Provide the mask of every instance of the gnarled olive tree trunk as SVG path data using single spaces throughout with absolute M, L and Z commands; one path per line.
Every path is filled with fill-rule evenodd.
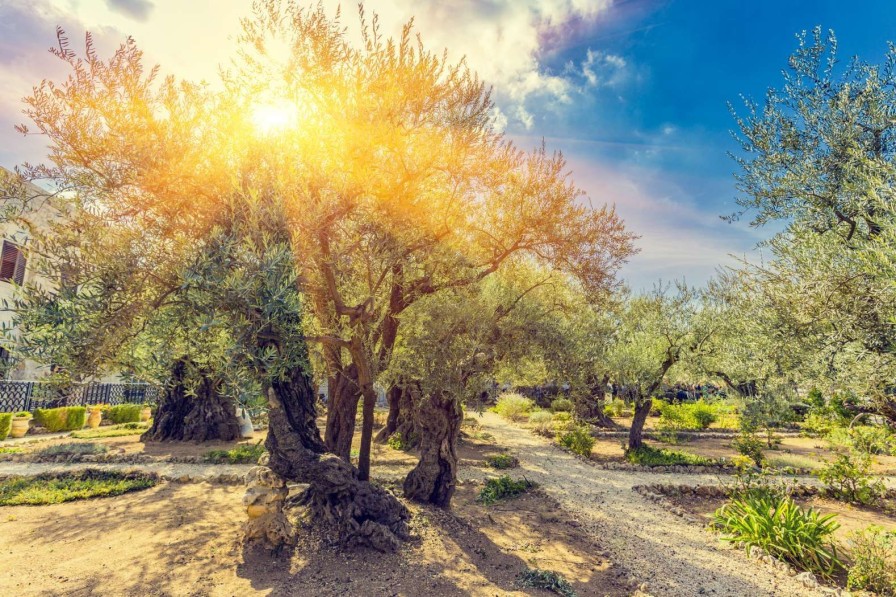
M 462 412 L 459 402 L 446 392 L 435 392 L 426 398 L 419 400 L 415 412 L 415 420 L 420 433 L 420 458 L 417 465 L 406 477 L 403 487 L 406 497 L 422 502 L 429 503 L 442 507 L 448 507 L 456 487 L 457 464 L 456 443 L 462 420 Z
M 648 415 L 652 406 L 652 398 L 646 398 L 636 403 L 636 407 L 632 423 L 629 434 L 628 449 L 635 449 L 640 448 L 643 444 L 643 429 Z
M 415 403 L 419 401 L 420 395 L 420 390 L 418 385 L 409 384 L 400 386 L 393 386 L 387 393 L 389 411 L 386 425 L 377 434 L 375 441 L 379 443 L 385 443 L 392 435 L 400 434 L 404 446 L 409 449 L 415 449 L 419 446 L 421 433 L 417 426 L 414 415 Z
M 357 469 L 344 459 L 328 452 L 316 425 L 316 406 L 313 386 L 309 375 L 297 368 L 288 377 L 274 380 L 269 391 L 269 428 L 266 444 L 269 455 L 268 467 L 284 479 L 310 485 L 305 497 L 312 520 L 323 524 L 338 534 L 340 540 L 347 545 L 366 545 L 382 551 L 394 551 L 408 536 L 408 511 L 395 497 L 382 488 L 360 480 Z
M 208 376 L 202 376 L 194 396 L 187 395 L 185 385 L 187 363 L 183 360 L 177 360 L 172 369 L 172 379 L 159 405 L 152 425 L 141 437 L 141 441 L 231 441 L 241 438 L 239 421 L 235 414 L 235 405 L 231 399 L 219 393 L 217 383 Z
M 350 461 L 351 446 L 355 430 L 356 417 L 361 393 L 358 383 L 358 373 L 357 368 L 353 363 L 346 367 L 337 369 L 330 378 L 328 385 L 327 420 L 326 424 L 325 441 L 328 450 L 336 454 L 345 460 Z

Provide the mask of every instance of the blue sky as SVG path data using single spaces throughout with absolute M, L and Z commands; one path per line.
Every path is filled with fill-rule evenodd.
M 740 93 L 760 100 L 769 86 L 778 86 L 789 55 L 796 46 L 795 33 L 818 25 L 836 30 L 842 59 L 857 54 L 870 61 L 881 61 L 888 40 L 896 39 L 896 2 L 880 0 L 844 1 L 823 0 L 379 0 L 366 5 L 380 13 L 386 32 L 395 32 L 413 16 L 426 43 L 435 48 L 447 47 L 452 58 L 466 55 L 468 63 L 495 87 L 496 120 L 521 145 L 529 147 L 542 141 L 567 155 L 574 178 L 595 204 L 614 203 L 639 239 L 640 252 L 622 273 L 634 289 L 647 288 L 657 279 L 684 278 L 700 284 L 721 264 L 733 262 L 730 253 L 756 259 L 755 244 L 770 232 L 722 222 L 718 216 L 735 210 L 734 164 L 725 154 L 738 148 L 728 133 L 733 124 L 726 102 L 738 103 Z M 61 24 L 75 40 L 87 29 L 93 31 L 101 49 L 110 52 L 126 35 L 133 35 L 150 60 L 161 64 L 163 72 L 189 78 L 215 78 L 216 67 L 228 60 L 227 39 L 235 34 L 249 3 L 244 0 L 187 3 L 174 0 L 0 0 L 0 165 L 10 167 L 23 160 L 39 160 L 42 153 L 40 139 L 24 139 L 12 132 L 12 125 L 21 121 L 19 100 L 43 77 L 58 76 L 58 67 L 45 50 L 54 42 L 54 27 Z M 343 2 L 344 21 L 352 21 L 354 2 Z M 335 12 L 336 2 L 326 0 L 325 6 Z

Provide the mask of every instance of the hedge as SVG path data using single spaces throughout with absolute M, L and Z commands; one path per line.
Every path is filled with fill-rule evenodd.
M 0 441 L 4 440 L 6 439 L 11 428 L 13 413 L 0 413 Z
M 122 404 L 113 406 L 109 409 L 106 415 L 109 421 L 114 424 L 120 424 L 140 421 L 140 412 L 142 409 L 142 405 L 136 404 Z
M 50 432 L 69 431 L 80 429 L 85 426 L 86 418 L 86 408 L 83 406 L 72 406 L 70 407 L 65 407 L 46 409 L 36 409 L 34 413 L 34 418 L 37 424 L 43 426 Z

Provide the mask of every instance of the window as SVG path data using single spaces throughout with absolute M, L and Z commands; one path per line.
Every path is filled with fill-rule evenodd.
M 23 284 L 26 264 L 26 260 L 23 252 L 20 247 L 13 243 L 4 240 L 2 246 L 2 254 L 0 254 L 0 281 L 13 282 L 19 285 Z

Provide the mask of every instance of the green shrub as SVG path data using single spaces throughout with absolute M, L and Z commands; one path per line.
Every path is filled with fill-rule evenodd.
M 563 597 L 576 597 L 576 594 L 569 582 L 557 573 L 552 571 L 537 569 L 525 569 L 517 578 L 517 585 L 521 588 L 531 588 L 540 589 L 552 592 Z
M 692 403 L 672 404 L 661 402 L 656 403 L 660 414 L 660 419 L 658 423 L 658 430 L 672 432 L 683 430 L 701 430 L 706 429 L 717 420 L 716 407 L 702 400 Z
M 85 425 L 86 419 L 86 408 L 82 406 L 65 407 L 46 409 L 36 409 L 34 415 L 36 423 L 51 432 L 69 431 L 81 429 Z
M 827 436 L 828 441 L 837 446 L 854 449 L 861 453 L 875 455 L 896 453 L 896 436 L 891 431 L 884 427 L 866 426 L 856 426 L 851 428 L 835 428 Z
M 734 543 L 744 543 L 748 549 L 755 545 L 772 556 L 804 570 L 819 574 L 827 578 L 844 567 L 833 542 L 833 534 L 839 527 L 834 514 L 823 515 L 811 508 L 803 510 L 789 497 L 781 499 L 753 496 L 733 500 L 715 512 L 713 526 L 726 535 L 725 540 Z
M 44 456 L 54 456 L 58 455 L 71 456 L 96 455 L 103 454 L 108 451 L 108 447 L 102 444 L 70 442 L 72 443 L 66 443 L 48 446 L 36 452 L 38 454 Z
M 614 398 L 607 402 L 604 407 L 604 413 L 608 416 L 617 418 L 622 417 L 632 416 L 633 412 L 631 407 L 627 406 L 623 400 L 618 398 Z
M 519 394 L 515 393 L 505 393 L 498 397 L 496 405 L 493 409 L 499 415 L 510 420 L 517 421 L 521 421 L 526 419 L 528 415 L 535 407 L 534 401 Z
M 849 539 L 850 554 L 852 562 L 847 579 L 847 590 L 857 589 L 869 591 L 885 596 L 896 596 L 896 533 L 886 531 L 880 527 L 873 526 L 867 529 L 851 533 Z
M 52 504 L 87 498 L 116 496 L 131 491 L 146 489 L 158 483 L 158 478 L 155 474 L 139 472 L 126 473 L 88 469 L 69 473 L 46 473 L 30 477 L 9 477 L 0 481 L 0 505 L 37 505 Z
M 32 419 L 33 417 L 32 413 L 28 411 L 19 411 L 15 413 L 14 413 L 13 417 L 15 418 L 19 418 Z
M 206 462 L 218 464 L 255 464 L 266 451 L 264 446 L 260 442 L 256 444 L 241 444 L 229 450 L 213 450 L 206 452 L 203 458 Z
M 132 423 L 116 425 L 94 429 L 85 429 L 72 432 L 71 437 L 77 439 L 91 439 L 137 435 L 141 434 L 149 428 L 148 423 Z
M 643 444 L 640 448 L 626 450 L 625 458 L 631 463 L 646 466 L 697 465 L 711 465 L 718 464 L 719 461 L 693 454 L 663 449 L 657 449 Z
M 11 428 L 13 413 L 0 413 L 0 441 L 4 440 L 6 439 Z
M 121 404 L 110 407 L 105 416 L 112 424 L 120 424 L 140 421 L 140 413 L 142 406 L 138 404 Z
M 536 484 L 525 479 L 514 481 L 509 475 L 504 475 L 498 478 L 487 480 L 477 499 L 480 502 L 486 505 L 490 505 L 500 500 L 512 498 L 520 495 L 537 486 Z
M 553 413 L 552 420 L 552 425 L 554 433 L 561 434 L 573 429 L 575 426 L 571 413 L 564 412 Z
M 742 431 L 732 442 L 732 447 L 740 454 L 750 459 L 756 467 L 762 467 L 765 459 L 763 450 L 766 443 L 758 437 L 755 433 L 748 431 Z
M 591 435 L 589 426 L 576 426 L 571 429 L 564 432 L 558 438 L 558 443 L 576 454 L 586 457 L 590 457 L 595 441 Z
M 404 451 L 408 449 L 410 444 L 403 436 L 400 432 L 396 432 L 387 438 L 387 445 L 394 450 Z
M 708 429 L 712 423 L 717 421 L 716 409 L 711 405 L 701 399 L 696 402 L 689 405 L 690 416 L 696 424 L 698 429 Z
M 551 432 L 553 419 L 554 417 L 549 411 L 535 411 L 529 414 L 529 423 L 533 425 L 536 432 L 543 435 L 547 435 Z
M 496 455 L 488 456 L 486 460 L 487 465 L 496 469 L 509 469 L 517 467 L 520 464 L 517 458 L 507 453 L 501 453 Z
M 871 475 L 872 459 L 870 455 L 850 451 L 839 453 L 834 461 L 830 462 L 813 473 L 825 484 L 827 493 L 838 500 L 866 505 L 872 505 L 885 494 L 886 490 L 884 483 L 879 479 L 874 481 Z
M 557 412 L 571 412 L 574 406 L 572 401 L 566 398 L 557 398 L 551 402 L 551 410 L 556 413 Z

